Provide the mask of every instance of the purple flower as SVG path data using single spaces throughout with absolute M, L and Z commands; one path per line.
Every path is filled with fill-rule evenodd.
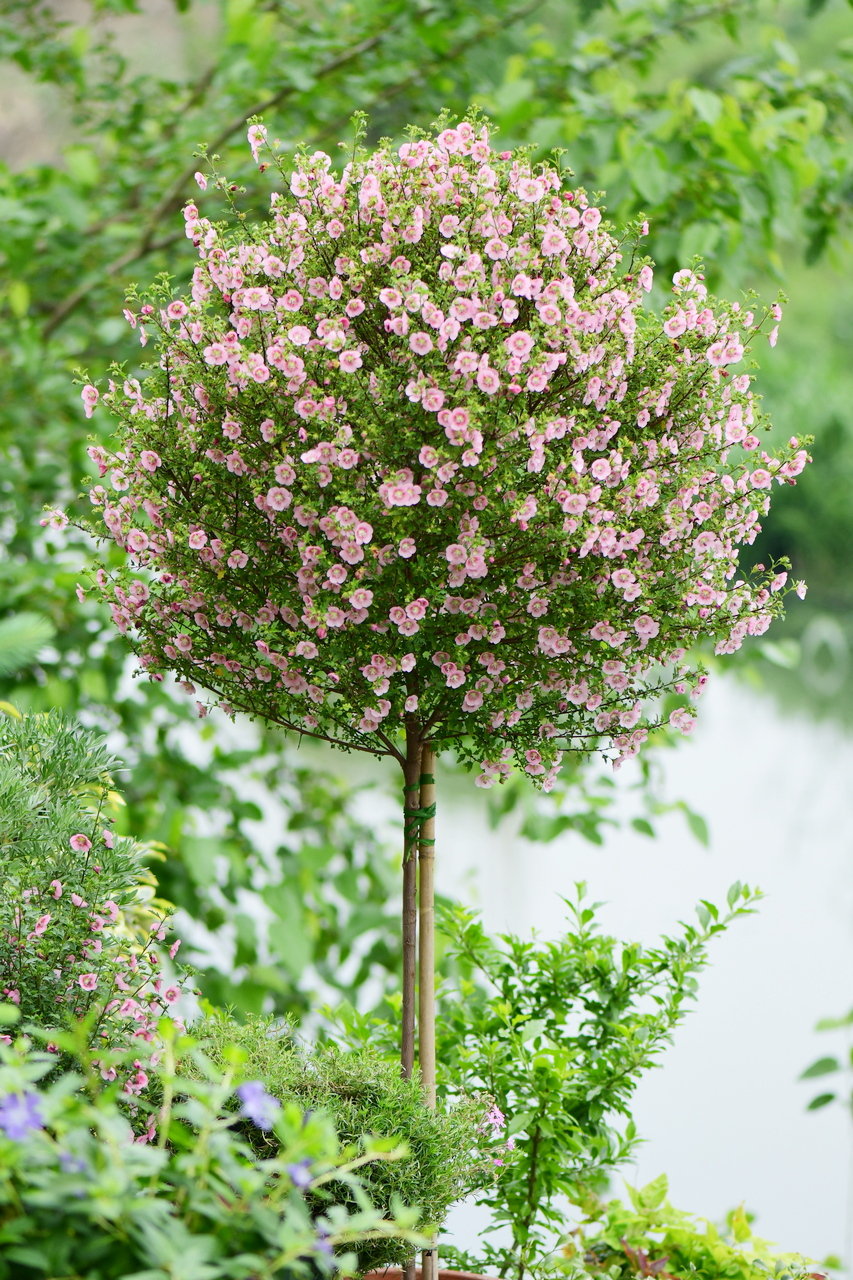
M 12 1141 L 22 1141 L 32 1131 L 43 1129 L 44 1122 L 40 1109 L 39 1094 L 27 1090 L 24 1094 L 9 1094 L 0 1101 L 0 1127 Z
M 287 1171 L 296 1187 L 303 1189 L 310 1185 L 312 1179 L 310 1158 L 307 1157 L 297 1162 L 286 1166 Z
M 86 1171 L 87 1167 L 85 1160 L 75 1156 L 69 1152 L 64 1150 L 59 1152 L 58 1158 L 60 1166 L 65 1172 L 74 1173 L 82 1173 Z
M 315 1242 L 315 1248 L 318 1253 L 329 1255 L 333 1255 L 333 1247 L 328 1238 L 328 1232 L 320 1225 Z
M 241 1114 L 253 1122 L 258 1128 L 266 1130 L 272 1129 L 276 1115 L 281 1107 L 280 1101 L 266 1091 L 262 1081 L 250 1081 L 237 1087 L 236 1094 L 242 1103 Z

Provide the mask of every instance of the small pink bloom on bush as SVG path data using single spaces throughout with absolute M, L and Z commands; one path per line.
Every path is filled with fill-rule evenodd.
M 96 387 L 88 383 L 81 391 L 81 397 L 83 401 L 86 417 L 91 418 L 100 397 L 100 393 Z
M 81 833 L 77 833 L 70 838 L 69 843 L 71 848 L 75 851 L 85 853 L 89 851 L 92 847 L 91 842 L 85 834 Z

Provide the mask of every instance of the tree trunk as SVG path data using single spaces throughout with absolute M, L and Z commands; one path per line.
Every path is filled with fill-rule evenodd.
M 419 948 L 418 986 L 419 996 L 418 1019 L 418 1057 L 423 1088 L 428 1106 L 435 1108 L 436 1102 L 435 1017 L 435 940 L 434 917 L 435 813 L 435 755 L 430 745 L 426 744 L 422 747 L 419 808 L 421 814 L 418 867 Z

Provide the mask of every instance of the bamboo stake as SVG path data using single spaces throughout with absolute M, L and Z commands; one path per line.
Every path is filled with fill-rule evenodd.
M 402 918 L 402 998 L 401 1071 L 404 1078 L 411 1078 L 414 1068 L 417 929 L 417 860 L 419 820 L 415 815 L 419 807 L 421 755 L 420 743 L 409 735 L 404 770 L 404 828 Z
M 418 1015 L 418 1052 L 421 1080 L 427 1107 L 436 1108 L 435 994 L 435 917 L 434 904 L 435 816 L 436 794 L 434 773 L 435 755 L 431 745 L 424 744 L 421 755 L 419 805 L 420 815 L 420 835 L 418 851 L 419 960 L 418 971 L 419 1008 Z M 435 1239 L 422 1253 L 421 1280 L 437 1280 L 438 1258 Z

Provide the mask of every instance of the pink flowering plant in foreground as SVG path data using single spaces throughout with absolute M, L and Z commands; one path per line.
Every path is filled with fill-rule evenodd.
M 573 189 L 556 168 L 492 149 L 487 126 L 473 119 L 367 153 L 357 147 L 340 174 L 324 153 L 298 153 L 288 169 L 260 123 L 248 130 L 256 161 L 282 176 L 265 222 L 215 225 L 189 204 L 184 219 L 199 258 L 188 297 L 174 297 L 166 283 L 126 314 L 144 342 L 156 333 L 156 359 L 141 383 L 117 370 L 103 399 L 120 424 L 114 449 L 91 448 L 104 481 L 90 489 L 100 532 L 129 553 L 125 570 L 96 580 L 150 676 L 176 671 L 189 691 L 207 689 L 224 705 L 348 748 L 396 758 L 405 772 L 411 834 L 433 811 L 417 784 L 424 759 L 451 747 L 487 787 L 517 766 L 546 789 L 554 784 L 563 751 L 602 750 L 618 763 L 635 754 L 661 717 L 661 692 L 686 695 L 670 722 L 688 733 L 705 676 L 689 654 L 698 639 L 727 654 L 766 629 L 792 585 L 779 565 L 746 578 L 738 569 L 738 548 L 754 540 L 776 484 L 793 482 L 808 458 L 797 438 L 773 455 L 760 445 L 761 420 L 746 363 L 750 345 L 780 314 L 712 300 L 696 270 L 679 271 L 663 316 L 643 308 L 654 274 L 641 248 L 645 224 L 615 231 L 583 190 Z M 87 384 L 82 399 L 91 414 L 100 392 Z
M 0 903 L 0 1000 L 16 1006 L 23 1026 L 57 1031 L 70 1022 L 83 1020 L 95 1051 L 138 1047 L 138 1053 L 158 1040 L 157 1023 L 165 1015 L 174 1016 L 183 986 L 169 975 L 167 954 L 173 959 L 179 944 L 168 939 L 163 914 L 148 897 L 139 845 L 113 833 L 105 808 L 115 762 L 96 736 L 52 714 L 22 718 L 0 715 L 0 864 L 3 874 L 3 894 Z M 123 1079 L 123 1091 L 129 1098 L 142 1093 L 149 1080 L 140 1062 Z

